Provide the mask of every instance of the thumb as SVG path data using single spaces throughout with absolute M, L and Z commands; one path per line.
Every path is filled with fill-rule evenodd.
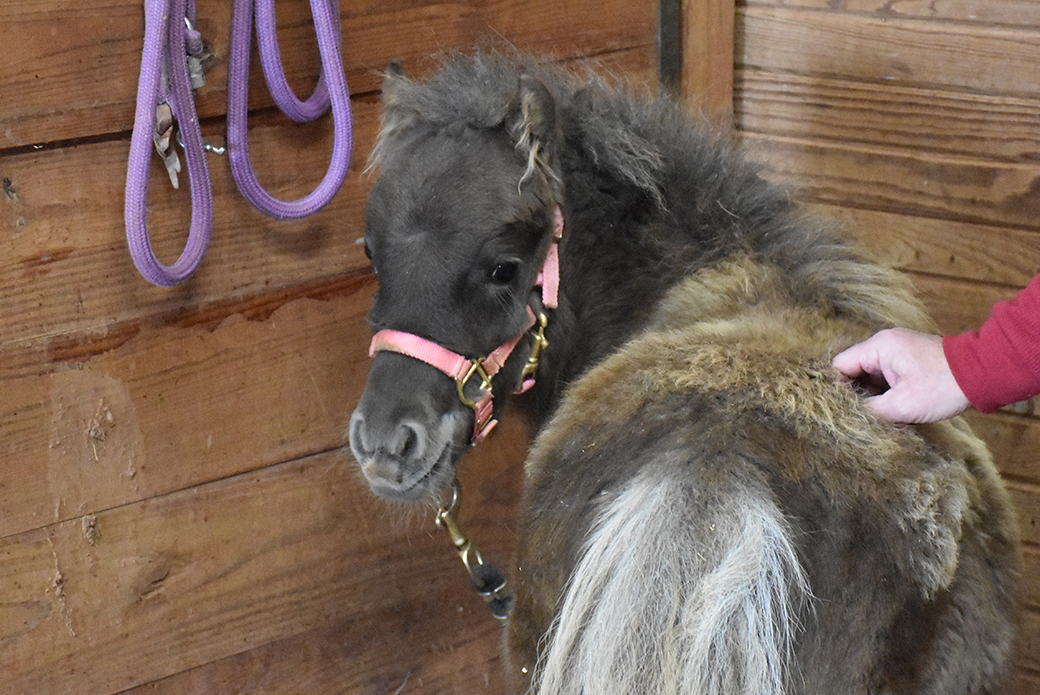
M 889 389 L 879 395 L 866 398 L 864 402 L 869 409 L 881 420 L 897 423 L 912 422 L 913 418 L 908 415 L 904 397 L 898 386 Z

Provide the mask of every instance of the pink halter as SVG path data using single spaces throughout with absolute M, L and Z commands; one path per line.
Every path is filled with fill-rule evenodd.
M 529 321 L 520 333 L 485 357 L 470 360 L 435 343 L 410 333 L 392 330 L 381 330 L 374 335 L 370 348 L 370 356 L 380 351 L 389 351 L 410 356 L 434 367 L 455 380 L 460 400 L 475 411 L 475 421 L 472 445 L 481 442 L 498 422 L 493 417 L 493 397 L 491 380 L 502 368 L 521 339 L 537 324 L 538 328 L 527 364 L 521 376 L 521 386 L 513 393 L 522 393 L 534 386 L 540 353 L 548 344 L 544 334 L 548 317 L 541 311 L 538 316 L 528 307 Z M 534 286 L 541 287 L 543 306 L 551 310 L 558 306 L 559 275 L 559 262 L 558 243 L 562 237 L 564 222 L 561 210 L 557 205 L 553 212 L 553 238 Z M 465 387 L 473 376 L 480 377 L 482 394 L 476 401 L 465 396 Z

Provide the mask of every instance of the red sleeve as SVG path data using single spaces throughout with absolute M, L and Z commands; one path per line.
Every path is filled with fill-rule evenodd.
M 952 372 L 962 391 L 975 408 L 983 412 L 991 412 L 1002 406 L 1029 398 L 1040 393 L 1040 276 L 1036 276 L 1031 283 L 1011 300 L 1001 302 L 995 305 L 990 316 L 978 330 L 954 336 L 946 336 L 943 342 L 944 352 Z

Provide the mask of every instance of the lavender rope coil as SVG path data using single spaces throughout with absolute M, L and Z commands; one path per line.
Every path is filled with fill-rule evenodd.
M 325 206 L 340 189 L 349 167 L 352 145 L 352 124 L 349 94 L 342 65 L 339 8 L 335 0 L 311 0 L 322 65 L 321 74 L 313 93 L 305 102 L 298 99 L 286 82 L 278 48 L 273 0 L 240 0 L 236 0 L 233 13 L 228 86 L 228 150 L 233 176 L 243 196 L 264 213 L 280 220 L 306 217 Z M 173 286 L 186 280 L 200 264 L 211 238 L 213 201 L 209 172 L 188 70 L 188 52 L 200 53 L 201 37 L 194 29 L 194 0 L 146 0 L 144 48 L 127 172 L 125 203 L 125 223 L 129 249 L 134 262 L 144 278 L 157 286 Z M 270 196 L 258 183 L 250 165 L 247 130 L 249 51 L 255 12 L 262 68 L 276 104 L 292 119 L 300 123 L 316 119 L 331 107 L 334 121 L 334 141 L 329 170 L 312 193 L 296 201 L 283 201 Z M 180 257 L 170 266 L 162 264 L 154 254 L 147 226 L 148 175 L 157 104 L 168 103 L 179 126 L 187 161 L 192 204 L 191 223 L 187 243 Z

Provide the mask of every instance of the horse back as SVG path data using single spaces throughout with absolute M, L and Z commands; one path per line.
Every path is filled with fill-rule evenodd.
M 652 693 L 986 693 L 996 687 L 1012 642 L 1016 539 L 1009 507 L 985 447 L 959 422 L 906 429 L 881 425 L 868 414 L 853 386 L 836 381 L 829 367 L 830 354 L 861 338 L 868 328 L 812 306 L 799 305 L 771 270 L 745 258 L 707 271 L 673 289 L 647 330 L 573 384 L 529 456 L 515 570 L 519 599 L 507 635 L 507 652 L 517 672 L 536 675 L 543 692 Z M 719 293 L 719 275 L 739 279 L 740 291 Z

